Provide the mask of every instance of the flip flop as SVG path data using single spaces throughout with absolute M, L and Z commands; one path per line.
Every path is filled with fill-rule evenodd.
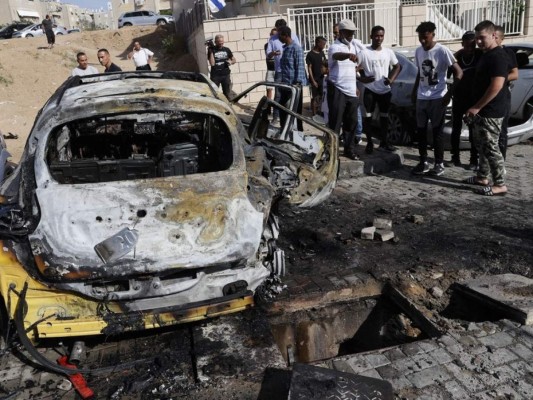
M 472 176 L 470 177 L 465 179 L 461 182 L 468 184 L 472 184 L 475 185 L 482 186 L 486 187 L 487 185 L 480 182 L 478 180 L 476 176 Z
M 481 189 L 476 190 L 475 193 L 485 196 L 504 196 L 508 193 L 506 192 L 496 192 L 498 193 L 493 192 L 492 187 L 492 186 L 488 185 L 490 186 L 485 186 Z

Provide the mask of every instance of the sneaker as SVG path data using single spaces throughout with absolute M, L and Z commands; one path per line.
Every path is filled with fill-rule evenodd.
M 397 148 L 392 145 L 388 144 L 380 144 L 378 148 L 378 150 L 384 151 L 393 152 L 397 150 Z
M 368 142 L 365 148 L 365 153 L 368 154 L 372 154 L 373 152 L 374 147 L 372 142 L 370 142 L 372 141 Z
M 439 164 L 436 163 L 431 171 L 429 171 L 429 174 L 435 176 L 439 176 L 443 174 L 445 169 L 443 163 L 439 163 Z
M 344 155 L 344 157 L 348 158 L 352 160 L 359 160 L 359 158 L 356 154 L 351 152 L 346 152 L 345 150 Z
M 354 144 L 357 145 L 361 142 L 361 137 L 357 137 L 357 135 L 354 139 Z
M 417 166 L 413 168 L 412 173 L 416 175 L 422 175 L 430 171 L 429 164 L 426 162 L 420 162 Z

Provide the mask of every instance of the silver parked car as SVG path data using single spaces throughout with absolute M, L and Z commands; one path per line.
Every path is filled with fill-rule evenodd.
M 173 16 L 169 15 L 161 15 L 156 13 L 152 11 L 135 11 L 123 13 L 119 18 L 118 21 L 118 27 L 121 28 L 125 26 L 140 25 L 164 25 L 174 21 Z
M 33 24 L 20 31 L 13 33 L 13 38 L 22 38 L 39 37 L 44 35 L 41 24 Z M 66 35 L 68 32 L 65 27 L 54 24 L 53 28 L 55 35 Z

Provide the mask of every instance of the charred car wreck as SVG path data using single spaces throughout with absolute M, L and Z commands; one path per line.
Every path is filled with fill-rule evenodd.
M 267 108 L 282 106 L 263 97 L 250 123 L 244 124 L 219 90 L 201 74 L 173 72 L 125 72 L 113 74 L 69 78 L 53 95 L 38 114 L 19 164 L 13 172 L 6 171 L 0 191 L 2 203 L 0 207 L 0 292 L 7 317 L 14 319 L 18 303 L 20 324 L 32 339 L 119 333 L 130 330 L 140 330 L 196 320 L 245 309 L 253 304 L 253 295 L 269 278 L 284 271 L 284 252 L 276 246 L 278 224 L 275 212 L 277 202 L 284 198 L 296 206 L 306 207 L 321 203 L 334 189 L 338 167 L 338 142 L 332 132 L 291 111 L 300 89 L 285 87 L 293 93 L 289 108 L 282 108 L 290 115 L 285 126 L 276 129 L 268 123 Z M 293 130 L 295 117 L 303 119 L 312 127 L 305 133 Z

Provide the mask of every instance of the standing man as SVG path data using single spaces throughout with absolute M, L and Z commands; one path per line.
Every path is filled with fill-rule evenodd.
M 279 38 L 284 45 L 283 50 L 283 54 L 280 61 L 281 73 L 281 82 L 290 85 L 296 85 L 300 87 L 300 92 L 299 101 L 297 107 L 297 113 L 302 114 L 303 96 L 301 92 L 302 87 L 308 84 L 305 73 L 305 67 L 302 47 L 292 41 L 291 30 L 288 26 L 283 26 L 278 29 Z M 290 98 L 291 92 L 283 89 L 281 92 L 280 104 L 284 106 Z M 282 127 L 285 123 L 287 116 L 285 112 L 280 111 L 280 122 Z M 303 132 L 303 123 L 299 118 L 297 121 L 297 129 Z
M 97 55 L 99 61 L 101 65 L 105 67 L 105 73 L 117 72 L 121 72 L 123 70 L 115 64 L 111 62 L 110 54 L 108 50 L 104 48 L 98 50 Z
M 519 76 L 517 59 L 514 51 L 502 45 L 505 34 L 504 28 L 501 26 L 495 26 L 495 38 L 497 45 L 504 49 L 509 59 L 509 66 L 508 64 L 509 73 L 506 86 L 507 90 L 507 107 L 503 122 L 498 144 L 504 160 L 506 158 L 508 127 L 508 123 L 510 115 L 511 103 L 511 88 L 512 90 L 511 82 L 517 80 Z
M 504 117 L 506 112 L 508 66 L 509 62 L 504 50 L 497 43 L 496 39 L 495 26 L 491 21 L 484 20 L 475 27 L 476 42 L 479 48 L 484 52 L 477 66 L 473 90 L 474 105 L 465 112 L 465 119 L 473 120 L 474 128 L 474 141 L 479 153 L 479 168 L 476 176 L 469 178 L 464 182 L 484 186 L 477 193 L 485 196 L 506 195 L 504 159 L 499 149 L 498 142 Z M 492 187 L 489 181 L 490 175 L 492 179 Z
M 55 43 L 55 34 L 53 30 L 53 23 L 50 17 L 50 15 L 46 15 L 45 19 L 42 22 L 42 29 L 46 35 L 48 45 L 48 49 L 51 49 Z
M 453 95 L 452 112 L 451 154 L 451 164 L 455 166 L 461 166 L 460 155 L 460 139 L 463 123 L 463 117 L 467 109 L 473 105 L 472 96 L 472 92 L 474 84 L 475 70 L 478 63 L 482 55 L 482 51 L 476 47 L 475 34 L 473 31 L 466 31 L 462 37 L 462 49 L 453 54 L 463 72 L 462 78 L 455 86 Z M 473 133 L 472 126 L 468 124 L 469 134 L 469 139 L 471 144 L 469 169 L 477 169 L 478 161 L 478 154 L 473 143 Z
M 363 98 L 363 102 L 366 111 L 367 133 L 366 131 L 367 140 L 366 153 L 370 155 L 373 151 L 371 121 L 376 105 L 379 107 L 380 115 L 380 122 L 381 140 L 379 148 L 383 150 L 392 151 L 396 150 L 393 146 L 388 143 L 388 113 L 392 96 L 391 87 L 401 70 L 401 66 L 392 50 L 381 46 L 384 39 L 385 29 L 381 26 L 374 26 L 371 30 L 371 45 L 359 54 L 359 58 L 360 66 L 364 72 L 364 77 L 359 78 L 365 87 Z
M 345 136 L 344 141 L 344 155 L 351 159 L 356 159 L 354 138 L 357 121 L 358 103 L 356 83 L 356 67 L 358 59 L 355 48 L 352 43 L 353 36 L 356 29 L 355 24 L 350 20 L 346 19 L 339 22 L 339 36 L 330 47 L 328 53 L 328 63 L 329 71 L 327 87 L 327 97 L 329 114 L 328 117 L 328 126 L 338 134 L 340 133 L 341 125 Z
M 227 99 L 230 99 L 231 80 L 230 75 L 231 71 L 229 66 L 235 64 L 236 61 L 231 50 L 224 46 L 224 36 L 220 34 L 215 36 L 215 44 L 213 47 L 209 47 L 208 52 L 208 57 L 211 68 L 210 74 L 210 78 L 218 87 L 222 86 L 222 90 Z
M 307 53 L 306 62 L 312 98 L 311 102 L 312 104 L 312 112 L 313 116 L 317 114 L 320 108 L 320 105 L 322 101 L 323 91 L 323 84 L 325 68 L 327 64 L 327 60 L 323 50 L 327 41 L 324 37 L 318 36 L 315 40 L 315 45 L 312 50 Z
M 270 58 L 266 55 L 266 62 L 267 70 L 265 78 L 265 82 L 275 82 L 275 62 L 273 57 Z M 267 86 L 266 91 L 268 99 L 273 99 L 273 86 Z M 272 27 L 270 34 L 270 38 L 277 34 L 277 29 Z M 264 46 L 265 55 L 267 54 L 268 40 Z
M 154 53 L 148 49 L 141 47 L 140 43 L 138 41 L 134 42 L 132 51 L 128 55 L 128 59 L 133 59 L 134 64 L 137 70 L 151 70 L 150 64 L 152 60 Z
M 453 67 L 454 85 L 462 78 L 462 72 L 451 51 L 435 41 L 435 33 L 436 27 L 434 23 L 429 21 L 420 23 L 416 30 L 421 46 L 415 50 L 415 63 L 419 69 L 412 94 L 413 103 L 416 103 L 416 110 L 417 130 L 419 141 L 419 150 L 420 162 L 411 173 L 420 175 L 429 172 L 433 175 L 438 176 L 444 174 L 444 158 L 443 131 L 445 111 L 454 90 L 448 91 L 446 80 L 448 68 Z M 435 164 L 431 172 L 427 160 L 427 129 L 429 120 L 431 121 L 433 138 Z
M 83 76 L 95 74 L 98 74 L 99 72 L 95 67 L 91 66 L 88 65 L 88 59 L 87 55 L 83 52 L 79 52 L 76 57 L 77 57 L 78 66 L 72 70 L 71 76 Z
M 284 44 L 280 41 L 279 34 L 279 29 L 288 25 L 284 19 L 278 19 L 275 23 L 275 27 L 278 33 L 270 37 L 267 47 L 266 52 L 266 58 L 274 58 L 275 68 L 275 82 L 281 82 L 281 68 L 280 63 Z M 300 46 L 300 42 L 298 38 L 295 34 L 291 32 L 291 38 L 293 43 Z M 274 101 L 279 102 L 280 100 L 281 94 L 280 90 L 276 89 Z M 273 117 L 273 123 L 279 118 L 278 112 L 280 111 L 276 108 L 274 108 Z

